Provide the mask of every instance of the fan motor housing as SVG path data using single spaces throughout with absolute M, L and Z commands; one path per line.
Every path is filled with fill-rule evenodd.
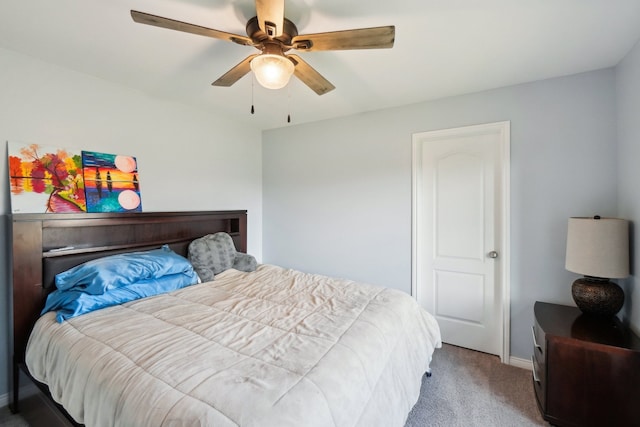
M 253 17 L 247 22 L 246 29 L 247 34 L 257 45 L 271 39 L 281 42 L 284 51 L 290 50 L 291 46 L 292 38 L 298 35 L 298 30 L 294 23 L 289 20 L 284 18 L 282 35 L 274 38 L 270 37 L 260 28 L 257 17 Z

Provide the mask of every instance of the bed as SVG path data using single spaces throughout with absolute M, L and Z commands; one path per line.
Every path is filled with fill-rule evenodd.
M 398 291 L 261 264 L 253 273 L 229 269 L 217 275 L 214 280 L 85 314 L 58 324 L 53 313 L 39 314 L 48 293 L 52 291 L 55 275 L 83 262 L 115 253 L 145 250 L 167 244 L 177 253 L 186 257 L 189 243 L 202 236 L 222 231 L 230 235 L 238 251 L 246 252 L 246 211 L 125 214 L 12 215 L 13 273 L 14 364 L 12 410 L 19 410 L 19 371 L 24 371 L 60 405 L 60 410 L 75 423 L 92 426 L 111 425 L 158 426 L 162 425 L 243 426 L 402 426 L 418 397 L 423 374 L 428 371 L 433 351 L 441 344 L 437 322 L 408 296 Z

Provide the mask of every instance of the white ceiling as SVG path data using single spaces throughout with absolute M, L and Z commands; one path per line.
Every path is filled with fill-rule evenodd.
M 640 0 L 285 0 L 285 15 L 297 25 L 300 34 L 388 25 L 396 25 L 396 40 L 393 49 L 297 53 L 337 87 L 334 91 L 319 97 L 294 77 L 287 88 L 276 91 L 264 89 L 255 84 L 253 96 L 256 114 L 250 115 L 253 79 L 250 73 L 230 88 L 210 86 L 212 82 L 256 49 L 220 40 L 134 23 L 129 14 L 133 9 L 245 36 L 245 22 L 254 15 L 254 0 L 1 0 L 0 5 L 0 46 L 52 63 L 141 91 L 151 96 L 224 113 L 263 129 L 287 126 L 286 117 L 290 112 L 294 124 L 346 115 L 608 67 L 616 65 L 640 38 Z

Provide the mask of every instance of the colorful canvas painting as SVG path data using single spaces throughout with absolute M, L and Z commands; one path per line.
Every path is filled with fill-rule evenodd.
M 86 151 L 82 151 L 82 161 L 87 209 L 88 212 L 141 212 L 142 208 L 139 185 L 137 163 L 135 157 Z
M 82 172 L 81 151 L 77 150 L 42 146 L 38 144 L 27 144 L 8 142 L 8 160 L 10 184 L 11 209 L 13 213 L 58 213 L 81 212 L 86 211 L 84 185 Z

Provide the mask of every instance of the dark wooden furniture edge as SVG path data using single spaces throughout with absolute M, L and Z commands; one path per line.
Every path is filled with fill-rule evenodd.
M 578 308 L 537 301 L 534 306 L 534 342 L 541 346 L 540 352 L 534 345 L 534 359 L 541 355 L 544 367 L 540 376 L 543 383 L 539 388 L 534 377 L 533 384 L 537 406 L 545 421 L 557 426 L 636 425 L 638 420 L 634 404 L 640 397 L 640 376 L 638 369 L 640 365 L 640 338 L 616 317 L 600 317 L 583 314 Z M 576 408 L 569 417 L 566 407 Z M 571 363 L 559 364 L 560 360 Z M 553 389 L 553 396 L 547 391 Z M 576 380 L 581 386 L 575 387 Z M 558 400 L 564 402 L 559 406 Z M 591 411 L 583 411 L 586 407 Z
M 204 235 L 222 231 L 230 234 L 238 251 L 247 253 L 247 213 L 245 209 L 244 210 L 212 211 L 70 214 L 14 214 L 8 216 L 8 230 L 12 247 L 10 254 L 11 275 L 10 308 L 12 325 L 9 345 L 12 358 L 12 369 L 9 408 L 14 413 L 19 412 L 20 371 L 24 372 L 49 398 L 48 388 L 31 377 L 25 364 L 25 352 L 30 332 L 39 316 L 47 296 L 55 288 L 45 282 L 43 274 L 43 264 L 45 260 L 71 258 L 98 258 L 106 254 L 139 250 L 169 244 L 174 251 L 186 257 L 188 242 Z M 52 402 L 73 424 L 78 425 L 59 404 Z

